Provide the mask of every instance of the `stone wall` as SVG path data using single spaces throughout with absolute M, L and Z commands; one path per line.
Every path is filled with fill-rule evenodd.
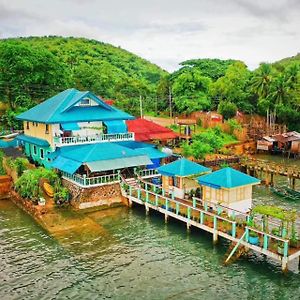
M 95 207 L 108 207 L 110 206 L 125 203 L 121 193 L 121 189 L 119 184 L 117 183 L 102 186 L 87 188 L 82 188 L 72 183 L 67 180 L 63 179 L 62 182 L 64 186 L 68 188 L 72 196 L 71 202 L 72 206 L 78 209 L 81 209 Z

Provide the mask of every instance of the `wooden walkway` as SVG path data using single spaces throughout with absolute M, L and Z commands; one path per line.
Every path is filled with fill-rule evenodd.
M 246 173 L 252 175 L 261 179 L 268 185 L 274 185 L 274 175 L 278 175 L 287 177 L 289 181 L 289 184 L 291 188 L 295 189 L 295 185 L 296 179 L 300 179 L 300 171 L 299 167 L 295 166 L 288 166 L 283 164 L 273 163 L 269 161 L 260 160 L 247 158 L 243 158 L 240 162 L 240 166 L 243 168 Z
M 300 248 L 293 248 L 289 246 L 289 239 L 276 236 L 247 225 L 249 220 L 250 216 L 221 206 L 218 207 L 217 211 L 210 209 L 209 204 L 193 197 L 193 201 L 189 201 L 181 199 L 174 199 L 174 197 L 165 194 L 163 190 L 159 194 L 156 186 L 149 182 L 144 189 L 138 185 L 130 185 L 125 181 L 121 181 L 123 195 L 128 199 L 129 207 L 134 203 L 144 206 L 147 214 L 150 210 L 154 210 L 164 215 L 166 223 L 170 217 L 186 223 L 187 229 L 193 226 L 203 230 L 212 234 L 214 244 L 221 237 L 235 244 L 236 251 L 239 246 L 245 247 L 248 251 L 250 249 L 259 254 L 262 254 L 281 263 L 283 272 L 288 269 L 288 263 L 293 260 L 299 258 L 300 254 Z M 259 243 L 256 245 L 250 243 L 249 239 L 253 231 L 259 236 Z M 277 250 L 279 242 L 283 248 L 283 253 L 279 254 Z

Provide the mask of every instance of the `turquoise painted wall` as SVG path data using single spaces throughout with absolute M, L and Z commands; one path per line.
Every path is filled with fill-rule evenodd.
M 51 165 L 50 165 L 52 161 L 47 158 L 47 152 L 53 152 L 53 149 L 50 147 L 42 147 L 35 145 L 27 143 L 25 143 L 25 154 L 29 157 L 30 157 L 41 165 L 48 169 L 52 168 L 51 167 Z

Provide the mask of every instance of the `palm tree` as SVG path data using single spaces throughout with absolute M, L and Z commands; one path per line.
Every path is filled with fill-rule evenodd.
M 254 74 L 251 85 L 253 91 L 261 98 L 266 98 L 268 95 L 270 89 L 270 85 L 272 80 L 272 69 L 270 65 L 265 63 L 262 63 L 259 68 Z

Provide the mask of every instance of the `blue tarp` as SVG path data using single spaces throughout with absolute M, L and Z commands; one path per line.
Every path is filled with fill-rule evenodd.
M 112 121 L 104 121 L 104 123 L 107 127 L 107 132 L 108 134 L 121 133 L 126 133 L 127 131 L 127 126 L 125 122 L 126 121 L 120 120 L 114 120 Z
M 80 128 L 78 124 L 79 123 L 64 123 L 60 125 L 62 126 L 62 128 L 67 131 L 78 130 L 80 130 Z
M 79 167 L 80 167 L 82 163 L 77 161 L 73 160 L 60 156 L 58 156 L 51 165 L 52 167 L 68 173 L 70 174 L 74 174 Z
M 5 141 L 0 139 L 0 148 L 6 148 L 13 147 L 17 147 L 18 143 L 16 139 L 14 139 L 10 141 Z

